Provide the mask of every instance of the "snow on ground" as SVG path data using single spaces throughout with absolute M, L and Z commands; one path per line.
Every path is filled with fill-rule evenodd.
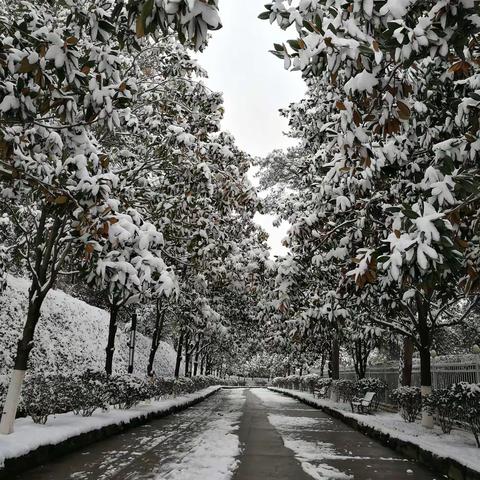
M 186 453 L 182 455 L 164 469 L 168 472 L 157 476 L 156 480 L 229 480 L 238 466 L 238 458 L 241 453 L 240 443 L 237 431 L 239 422 L 241 418 L 243 406 L 245 402 L 244 389 L 227 390 L 227 404 L 218 417 L 213 417 L 208 424 L 208 428 L 199 435 L 193 436 Z
M 30 417 L 15 420 L 15 432 L 9 435 L 0 436 L 0 469 L 4 464 L 6 459 L 22 456 L 44 445 L 54 445 L 75 436 L 111 425 L 126 423 L 135 418 L 142 417 L 150 413 L 160 413 L 169 410 L 173 407 L 185 405 L 194 400 L 202 398 L 221 387 L 210 387 L 201 391 L 179 397 L 143 403 L 129 410 L 111 409 L 106 412 L 99 409 L 90 417 L 77 416 L 72 413 L 60 414 L 50 418 L 45 425 L 35 424 Z
M 443 458 L 451 458 L 471 469 L 480 472 L 480 449 L 477 448 L 472 433 L 460 430 L 453 430 L 451 434 L 443 434 L 440 428 L 436 426 L 433 430 L 427 430 L 418 423 L 406 423 L 398 413 L 378 412 L 374 415 L 367 415 L 352 413 L 350 405 L 337 403 L 330 400 L 317 399 L 311 393 L 274 388 L 273 391 L 293 393 L 298 398 L 306 399 L 320 406 L 325 406 L 339 411 L 344 415 L 355 419 L 361 424 L 372 427 L 395 438 L 415 444 L 421 448 Z
M 88 368 L 102 370 L 104 365 L 104 351 L 108 334 L 108 312 L 74 298 L 59 290 L 54 290 L 49 292 L 42 307 L 42 315 L 35 334 L 35 347 L 31 354 L 31 371 L 40 370 L 50 372 L 69 373 L 73 370 L 84 370 Z M 26 313 L 28 290 L 30 282 L 26 279 L 9 276 L 7 288 L 0 296 L 0 376 L 8 374 L 13 366 L 13 359 L 17 341 L 20 335 Z M 175 361 L 175 351 L 169 344 L 162 342 L 156 355 L 155 368 L 156 374 L 160 376 L 173 376 Z M 127 333 L 119 329 L 116 341 L 117 348 L 115 352 L 114 365 L 115 373 L 126 373 L 128 361 Z M 135 355 L 135 371 L 143 375 L 147 368 L 150 340 L 138 333 Z

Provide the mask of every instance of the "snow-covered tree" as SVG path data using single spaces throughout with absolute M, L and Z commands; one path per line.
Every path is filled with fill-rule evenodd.
M 62 270 L 69 254 L 89 252 L 91 241 L 103 245 L 109 240 L 110 227 L 118 222 L 118 203 L 114 198 L 119 178 L 110 168 L 108 155 L 102 145 L 102 135 L 120 126 L 122 118 L 135 103 L 137 91 L 136 80 L 124 66 L 121 52 L 145 48 L 151 38 L 175 30 L 180 40 L 190 42 L 197 48 L 203 48 L 207 39 L 207 30 L 220 27 L 216 1 L 169 1 L 157 3 L 150 0 L 128 3 L 105 0 L 100 3 L 94 1 L 70 2 L 3 3 L 0 18 L 0 40 L 2 47 L 2 60 L 0 66 L 1 115 L 0 126 L 0 198 L 2 211 L 15 231 L 15 241 L 2 246 L 2 253 L 21 255 L 32 282 L 30 292 L 28 313 L 23 334 L 18 344 L 16 360 L 0 429 L 2 433 L 11 433 L 23 380 L 43 300 Z
M 434 330 L 449 324 L 444 313 L 463 296 L 473 292 L 478 276 L 478 238 L 476 228 L 479 195 L 478 166 L 479 149 L 478 36 L 479 25 L 478 2 L 463 0 L 416 2 L 305 1 L 295 2 L 278 0 L 267 5 L 261 17 L 278 23 L 281 28 L 296 27 L 298 38 L 285 45 L 275 45 L 275 54 L 283 59 L 286 67 L 301 70 L 308 80 L 309 94 L 307 101 L 292 110 L 294 126 L 311 149 L 312 175 L 307 181 L 311 201 L 299 209 L 292 220 L 292 235 L 309 248 L 318 265 L 335 265 L 342 273 L 339 286 L 350 276 L 359 289 L 377 281 L 381 288 L 370 290 L 389 311 L 396 310 L 395 322 L 385 321 L 392 329 L 414 339 L 420 352 L 422 391 L 427 396 L 431 389 L 430 352 Z M 431 418 L 424 413 L 424 425 L 431 425 Z

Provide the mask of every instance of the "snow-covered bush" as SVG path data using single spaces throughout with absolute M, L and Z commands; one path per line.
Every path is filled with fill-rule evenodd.
M 149 398 L 149 387 L 148 383 L 139 378 L 132 375 L 126 375 L 118 375 L 114 376 L 109 379 L 109 386 L 111 394 L 111 403 L 118 406 L 122 409 L 129 409 L 141 402 Z
M 301 378 L 300 376 L 296 375 L 291 375 L 286 378 L 287 382 L 288 388 L 296 390 L 298 390 L 300 386 Z
M 392 392 L 392 397 L 399 408 L 402 418 L 407 422 L 414 422 L 422 409 L 422 402 L 421 389 L 418 387 L 414 387 L 402 386 Z
M 301 377 L 301 385 L 303 390 L 307 390 L 311 393 L 313 394 L 316 388 L 321 377 L 317 374 L 308 374 L 306 375 Z
M 387 386 L 383 380 L 376 378 L 365 378 L 358 380 L 355 384 L 355 391 L 356 395 L 360 396 L 364 396 L 368 392 L 374 392 L 377 396 L 382 393 L 386 390 Z
M 79 374 L 88 369 L 99 371 L 104 368 L 105 356 L 105 344 L 108 334 L 109 312 L 90 305 L 59 290 L 51 290 L 44 301 L 42 313 L 35 336 L 35 347 L 30 355 L 29 368 L 31 373 L 48 373 Z M 22 323 L 27 313 L 29 280 L 9 276 L 7 289 L 0 295 L 0 376 L 9 374 L 14 365 L 16 343 L 22 331 Z M 174 372 L 176 353 L 171 345 L 161 340 L 154 364 L 154 369 L 157 376 L 171 376 Z M 128 364 L 128 333 L 122 327 L 117 331 L 114 371 L 114 375 L 126 372 Z M 139 374 L 146 373 L 151 340 L 138 331 L 136 341 L 134 373 Z
M 68 393 L 63 387 L 65 382 L 61 381 L 65 378 L 59 375 L 47 375 L 40 374 L 27 377 L 22 392 L 23 403 L 26 413 L 31 416 L 35 423 L 46 424 L 48 416 L 57 413 L 68 411 Z
M 332 380 L 331 387 L 332 391 L 336 393 L 337 399 L 344 402 L 350 402 L 353 398 L 355 394 L 355 382 L 347 379 L 341 379 L 337 380 Z
M 453 427 L 457 414 L 455 402 L 452 394 L 453 394 L 452 388 L 447 388 L 443 389 L 437 389 L 432 391 L 432 393 L 423 400 L 425 406 L 431 415 L 436 415 L 436 418 L 441 427 L 443 433 L 450 433 Z
M 91 416 L 97 408 L 107 409 L 109 405 L 115 405 L 122 409 L 129 409 L 143 401 L 160 398 L 169 395 L 180 395 L 194 392 L 215 385 L 229 383 L 233 384 L 237 381 L 227 381 L 211 376 L 202 376 L 190 378 L 181 377 L 177 379 L 165 377 L 151 378 L 146 380 L 129 374 L 109 376 L 99 371 L 88 370 L 76 375 L 52 374 L 37 374 L 28 376 L 22 394 L 22 409 L 37 423 L 46 424 L 48 416 L 73 411 L 76 415 Z M 0 381 L 0 406 L 6 393 L 7 385 L 6 381 Z
M 179 395 L 183 393 L 192 393 L 194 390 L 194 383 L 192 379 L 187 377 L 182 377 L 175 379 L 175 381 L 173 387 L 173 394 L 175 395 Z
M 318 380 L 317 384 L 319 388 L 328 387 L 330 387 L 332 383 L 333 380 L 331 378 L 327 377 L 323 377 Z
M 155 377 L 147 382 L 147 388 L 150 392 L 149 396 L 150 398 L 159 399 L 162 397 L 173 394 L 173 390 L 175 379 L 171 377 Z
M 465 382 L 461 382 L 451 386 L 449 390 L 449 397 L 452 401 L 457 420 L 462 422 L 469 426 L 475 438 L 478 447 L 480 448 L 480 384 L 472 384 Z
M 105 373 L 91 370 L 88 370 L 78 375 L 70 377 L 65 383 L 65 389 L 68 395 L 70 408 L 75 414 L 85 416 L 91 416 L 97 408 L 106 409 L 110 403 L 111 399 L 111 381 Z
M 282 388 L 287 388 L 287 378 L 285 377 L 275 377 L 272 381 L 271 383 L 273 387 Z

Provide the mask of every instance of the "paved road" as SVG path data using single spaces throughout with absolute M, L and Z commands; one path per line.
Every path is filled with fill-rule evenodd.
M 15 480 L 128 480 L 152 479 L 163 480 L 340 480 L 345 479 L 366 480 L 431 480 L 440 478 L 321 412 L 282 395 L 263 389 L 236 389 L 223 391 L 184 412 L 156 421 L 107 440 L 16 477 Z

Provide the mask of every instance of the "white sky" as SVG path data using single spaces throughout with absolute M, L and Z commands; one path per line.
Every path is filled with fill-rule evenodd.
M 275 57 L 269 52 L 273 47 L 274 42 L 281 43 L 287 39 L 296 37 L 294 31 L 287 33 L 282 31 L 276 26 L 256 18 L 263 10 L 264 0 L 220 0 L 220 9 L 223 28 L 213 33 L 208 47 L 204 53 L 197 55 L 201 64 L 207 69 L 209 76 L 207 83 L 211 89 L 223 92 L 225 103 L 225 116 L 222 126 L 235 136 L 238 146 L 252 155 L 264 155 L 276 148 L 285 148 L 295 143 L 282 133 L 287 130 L 287 122 L 277 111 L 302 98 L 305 91 L 305 87 L 299 73 L 285 71 L 281 60 Z M 256 221 L 270 233 L 269 243 L 273 255 L 285 254 L 286 250 L 281 244 L 281 240 L 285 235 L 289 225 L 285 224 L 278 228 L 273 227 L 271 215 L 256 215 Z

